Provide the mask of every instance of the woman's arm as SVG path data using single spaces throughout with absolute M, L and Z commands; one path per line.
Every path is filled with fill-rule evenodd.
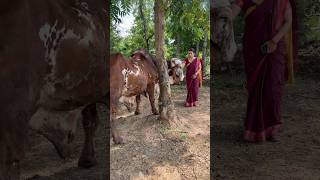
M 292 9 L 290 3 L 291 2 L 289 2 L 285 12 L 284 23 L 280 29 L 277 33 L 271 40 L 267 42 L 268 49 L 268 53 L 271 53 L 275 51 L 277 47 L 277 44 L 284 36 L 289 30 L 292 25 Z
M 274 43 L 278 43 L 284 36 L 289 30 L 292 25 L 292 9 L 289 1 L 288 4 L 288 5 L 286 9 L 284 23 L 283 25 L 278 32 L 272 39 L 272 40 Z
M 202 69 L 201 64 L 202 63 L 200 63 L 198 71 L 193 75 L 193 79 L 195 79 L 201 71 L 201 67 Z
M 202 66 L 201 68 L 201 63 L 200 63 L 198 71 L 197 70 L 196 75 L 197 75 L 201 72 Z

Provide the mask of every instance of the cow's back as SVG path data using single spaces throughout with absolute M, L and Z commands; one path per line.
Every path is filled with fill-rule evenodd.
M 53 108 L 64 109 L 73 108 L 98 99 L 105 95 L 108 90 L 106 84 L 107 80 L 106 63 L 107 55 L 106 35 L 104 23 L 99 16 L 91 14 L 91 12 L 99 12 L 98 9 L 91 9 L 90 4 L 84 3 L 71 6 L 63 2 L 57 1 L 57 5 L 52 1 L 48 1 L 47 3 L 54 9 L 49 9 L 47 16 L 47 22 L 43 20 L 39 25 L 38 35 L 44 46 L 45 58 L 48 66 L 48 70 L 44 79 L 44 83 L 41 90 L 41 94 L 39 102 L 42 106 L 48 106 L 48 108 Z

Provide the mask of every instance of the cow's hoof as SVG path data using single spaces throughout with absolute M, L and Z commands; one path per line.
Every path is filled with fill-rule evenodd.
M 95 158 L 91 158 L 81 157 L 80 158 L 78 162 L 78 166 L 84 168 L 90 168 L 96 165 L 97 163 L 96 159 Z
M 124 142 L 123 138 L 119 137 L 115 138 L 113 138 L 114 143 L 117 144 L 124 144 Z
M 137 115 L 142 114 L 138 111 L 135 111 L 135 115 Z

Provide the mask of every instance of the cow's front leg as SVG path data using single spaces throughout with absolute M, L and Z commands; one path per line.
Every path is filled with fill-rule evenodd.
M 155 93 L 154 95 L 155 91 L 155 84 L 151 84 L 153 85 L 148 85 L 147 90 L 149 97 L 150 105 L 151 103 L 152 112 L 154 115 L 158 115 L 159 113 L 155 106 Z
M 94 148 L 94 144 L 93 140 L 95 132 L 97 128 L 98 122 L 98 117 L 96 108 L 96 104 L 91 104 L 86 107 L 82 110 L 82 114 L 83 118 L 82 122 L 84 130 L 85 136 L 85 140 L 82 152 L 80 158 L 78 162 L 78 166 L 86 168 L 89 168 L 93 166 L 97 163 L 95 156 Z
M 139 95 L 137 95 L 136 98 L 136 106 L 135 115 L 141 114 L 140 109 L 141 96 Z
M 115 107 L 113 106 L 111 106 L 111 111 L 110 122 L 111 132 L 113 140 L 114 143 L 117 144 L 123 144 L 124 142 L 123 138 L 119 135 L 118 131 L 115 126 L 115 122 L 114 122 L 116 117 L 116 113 L 117 111 Z

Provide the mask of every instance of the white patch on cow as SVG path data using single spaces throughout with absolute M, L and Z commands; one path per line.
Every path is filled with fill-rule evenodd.
M 88 29 L 85 34 L 83 39 L 81 39 L 79 43 L 85 45 L 89 45 L 90 41 L 91 43 L 93 39 L 93 31 L 90 29 Z
M 48 36 L 50 32 L 51 26 L 48 24 L 43 25 L 40 29 L 39 34 L 40 39 L 44 42 L 46 42 L 49 37 Z M 47 45 L 45 44 L 44 44 L 45 46 Z
M 55 69 L 56 63 L 58 39 L 60 38 L 65 28 L 63 28 L 59 30 L 56 29 L 58 22 L 59 21 L 55 21 L 54 25 L 52 27 L 47 23 L 40 28 L 39 32 L 39 36 L 40 40 L 42 40 L 43 43 L 45 48 L 45 59 L 50 66 L 52 66 L 51 72 L 49 76 L 45 78 L 47 79 L 47 80 L 51 78 L 51 79 L 54 77 L 52 77 L 55 73 Z M 54 37 L 51 35 L 55 34 L 55 36 Z
M 83 20 L 88 22 L 89 26 L 83 34 L 78 33 L 77 34 L 73 28 L 67 27 L 64 24 L 60 23 L 56 20 L 54 24 L 46 23 L 40 27 L 38 35 L 40 40 L 42 41 L 45 49 L 45 59 L 47 63 L 51 66 L 51 71 L 44 79 L 46 83 L 42 93 L 45 97 L 46 94 L 52 94 L 55 92 L 55 88 L 54 84 L 58 82 L 64 81 L 70 79 L 70 75 L 62 79 L 58 80 L 56 76 L 56 60 L 60 45 L 63 40 L 73 40 L 77 43 L 82 46 L 89 46 L 90 42 L 93 42 L 94 36 L 94 30 L 96 29 L 92 16 L 88 12 L 88 5 L 85 3 L 81 3 L 81 5 L 85 10 L 85 11 L 74 8 L 74 10 L 78 12 L 78 17 Z
M 126 94 L 126 93 L 128 90 L 128 69 L 124 69 L 121 71 L 124 79 L 124 87 L 122 91 L 122 94 Z
M 96 28 L 93 22 L 92 16 L 87 12 L 85 12 L 76 8 L 73 8 L 78 14 L 79 17 L 86 20 L 88 22 L 89 22 L 91 29 L 95 30 Z M 86 8 L 85 6 L 83 6 L 85 10 L 86 9 L 88 12 L 88 5 L 86 3 L 82 3 L 82 4 L 86 4 Z
M 139 72 L 143 72 L 142 71 L 138 65 L 134 64 L 134 66 L 136 69 L 136 71 L 134 75 L 137 76 L 141 73 Z
M 82 2 L 80 3 L 81 5 L 84 9 L 89 10 L 88 4 L 86 2 Z
M 122 92 L 123 96 L 124 95 L 127 93 L 128 89 L 132 88 L 133 87 L 130 83 L 129 85 L 128 78 L 130 75 L 135 76 L 139 76 L 141 71 L 140 67 L 139 66 L 134 64 L 135 69 L 133 70 L 132 70 L 128 68 L 122 70 L 121 72 L 123 76 L 124 80 L 124 88 Z
M 47 23 L 42 26 L 39 31 L 39 37 L 42 41 L 44 45 L 46 51 L 45 56 L 46 61 L 52 66 L 55 67 L 56 63 L 57 52 L 60 44 L 61 40 L 69 40 L 71 39 L 80 40 L 80 35 L 78 35 L 71 29 L 66 30 L 65 26 L 61 27 L 63 28 L 57 29 L 58 21 L 56 21 L 54 25 L 52 27 Z M 52 68 L 52 73 L 54 73 L 55 69 L 56 68 Z
M 44 44 L 45 49 L 46 47 L 46 59 L 49 63 L 53 65 L 55 61 L 56 56 L 58 47 L 61 40 L 65 40 L 73 39 L 78 40 L 78 43 L 84 45 L 89 45 L 89 42 L 92 42 L 93 38 L 93 31 L 97 29 L 96 28 L 93 22 L 93 19 L 91 15 L 87 12 L 85 12 L 75 8 L 73 8 L 78 14 L 79 18 L 86 20 L 90 25 L 87 30 L 84 34 L 83 38 L 81 38 L 80 34 L 75 33 L 73 29 L 66 29 L 65 24 L 62 28 L 58 29 L 58 27 L 57 29 L 58 23 L 57 19 L 52 27 L 49 23 L 44 24 L 40 29 L 39 31 L 39 35 L 40 41 L 41 39 Z M 81 6 L 87 11 L 88 11 L 88 4 L 83 2 L 82 1 Z M 54 39 L 53 39 L 52 35 L 55 34 Z M 59 38 L 60 40 L 58 43 Z
M 71 39 L 75 39 L 79 40 L 80 39 L 80 35 L 75 34 L 73 30 L 74 29 L 68 29 L 66 33 L 63 35 L 62 39 L 67 40 Z M 65 28 L 64 26 L 63 29 Z

